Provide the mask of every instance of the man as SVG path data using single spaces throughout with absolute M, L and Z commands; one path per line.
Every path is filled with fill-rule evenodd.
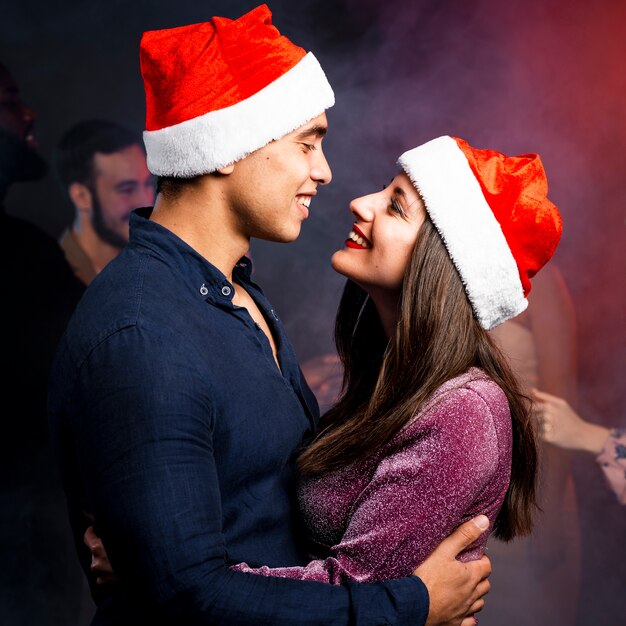
M 374 584 L 325 585 L 313 582 L 251 576 L 229 569 L 234 562 L 289 566 L 306 562 L 294 501 L 295 458 L 314 432 L 319 412 L 277 314 L 250 277 L 250 260 L 245 258 L 251 236 L 282 243 L 295 240 L 319 186 L 330 183 L 331 173 L 321 147 L 327 124 L 324 111 L 334 103 L 334 95 L 315 57 L 290 42 L 272 26 L 270 10 L 264 5 L 235 21 L 217 17 L 206 23 L 143 34 L 140 61 L 147 95 L 147 130 L 144 134 L 149 168 L 159 178 L 155 207 L 132 214 L 130 242 L 86 293 L 60 349 L 51 385 L 50 422 L 65 479 L 76 536 L 80 539 L 89 523 L 84 510 L 94 517 L 119 583 L 92 587 L 100 608 L 94 623 L 259 624 L 425 624 L 460 624 L 464 616 L 481 609 L 488 586 L 489 560 L 467 564 L 456 562 L 454 555 L 482 532 L 471 522 L 438 549 L 416 573 L 420 576 Z M 85 570 L 89 565 L 89 551 L 82 554 Z
M 75 218 L 72 226 L 61 235 L 60 244 L 77 277 L 87 286 L 104 266 L 117 256 L 128 240 L 128 225 L 130 213 L 136 208 L 152 205 L 154 200 L 153 178 L 147 167 L 144 149 L 140 138 L 128 129 L 118 124 L 103 120 L 87 120 L 74 125 L 63 136 L 58 145 L 56 156 L 56 171 L 60 182 L 75 208 Z
M 0 622 L 4 624 L 35 624 L 60 626 L 79 623 L 82 574 L 77 562 L 71 535 L 68 531 L 66 504 L 48 436 L 46 406 L 48 376 L 56 345 L 83 290 L 83 286 L 73 275 L 55 239 L 28 221 L 6 213 L 4 205 L 6 195 L 14 184 L 40 180 L 47 171 L 46 163 L 38 152 L 34 131 L 36 114 L 22 99 L 18 85 L 7 68 L 0 63 L 0 259 L 4 323 L 2 393 L 4 405 L 0 443 L 0 564 Z

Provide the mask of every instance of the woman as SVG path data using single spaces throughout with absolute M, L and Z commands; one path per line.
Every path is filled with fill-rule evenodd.
M 298 495 L 315 559 L 305 567 L 275 568 L 236 565 L 232 568 L 256 574 L 317 580 L 333 583 L 390 579 L 407 575 L 460 523 L 484 512 L 495 535 L 505 540 L 531 531 L 535 495 L 536 441 L 530 412 L 505 361 L 486 331 L 526 309 L 531 277 L 549 260 L 561 236 L 560 214 L 546 196 L 547 187 L 540 159 L 535 155 L 508 157 L 493 151 L 472 149 L 465 141 L 445 136 L 407 152 L 399 158 L 400 172 L 382 191 L 351 202 L 355 223 L 344 248 L 333 255 L 332 267 L 348 278 L 336 320 L 336 341 L 345 372 L 343 393 L 336 405 L 323 416 L 317 436 L 300 458 L 302 479 Z M 487 533 L 462 557 L 477 558 L 484 549 Z
M 561 233 L 560 214 L 546 197 L 547 186 L 540 158 L 533 154 L 510 158 L 496 152 L 473 149 L 463 140 L 443 136 L 400 156 L 400 173 L 380 192 L 351 202 L 355 223 L 344 248 L 333 256 L 332 267 L 349 279 L 337 314 L 336 341 L 345 372 L 343 392 L 337 404 L 322 417 L 319 434 L 299 459 L 303 479 L 298 493 L 306 526 L 313 540 L 312 553 L 319 557 L 303 568 L 234 567 L 258 574 L 321 580 L 334 583 L 388 579 L 408 575 L 452 529 L 479 512 L 488 515 L 496 536 L 506 540 L 531 531 L 535 492 L 536 442 L 528 407 L 506 362 L 486 331 L 525 310 L 531 278 L 552 255 Z M 464 558 L 475 558 L 483 551 L 487 535 Z

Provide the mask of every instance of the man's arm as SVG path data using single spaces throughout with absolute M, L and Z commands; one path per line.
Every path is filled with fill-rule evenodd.
M 481 515 L 463 524 L 441 543 L 425 561 L 413 572 L 414 576 L 419 577 L 428 590 L 429 600 L 427 626 L 472 626 L 475 622 L 473 615 L 484 608 L 484 597 L 490 590 L 489 576 L 491 572 L 491 565 L 487 555 L 478 560 L 463 563 L 457 560 L 457 555 L 473 544 L 488 527 L 488 517 Z M 116 582 L 116 578 L 101 540 L 94 532 L 93 527 L 89 527 L 85 533 L 84 540 L 92 555 L 92 570 L 100 585 Z

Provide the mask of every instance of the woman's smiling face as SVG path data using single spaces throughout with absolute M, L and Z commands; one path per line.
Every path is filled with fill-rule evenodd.
M 354 281 L 369 293 L 384 291 L 395 293 L 400 291 L 404 275 L 426 213 L 423 202 L 407 175 L 402 172 L 397 175 L 386 188 L 376 193 L 354 199 L 350 205 L 350 210 L 356 218 L 353 228 L 346 241 L 346 247 L 336 252 L 332 258 L 332 267 L 339 273 Z

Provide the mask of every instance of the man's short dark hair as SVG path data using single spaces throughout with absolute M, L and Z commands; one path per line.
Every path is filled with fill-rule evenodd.
M 194 184 L 200 176 L 189 178 L 167 177 L 162 176 L 157 178 L 156 183 L 156 195 L 160 194 L 169 199 L 174 199 L 179 196 L 184 188 Z
M 57 176 L 64 189 L 74 182 L 89 184 L 93 182 L 93 158 L 96 153 L 111 154 L 133 145 L 137 145 L 144 149 L 143 143 L 139 134 L 126 127 L 114 122 L 98 119 L 92 119 L 79 122 L 67 130 L 60 139 L 54 157 L 54 164 Z

